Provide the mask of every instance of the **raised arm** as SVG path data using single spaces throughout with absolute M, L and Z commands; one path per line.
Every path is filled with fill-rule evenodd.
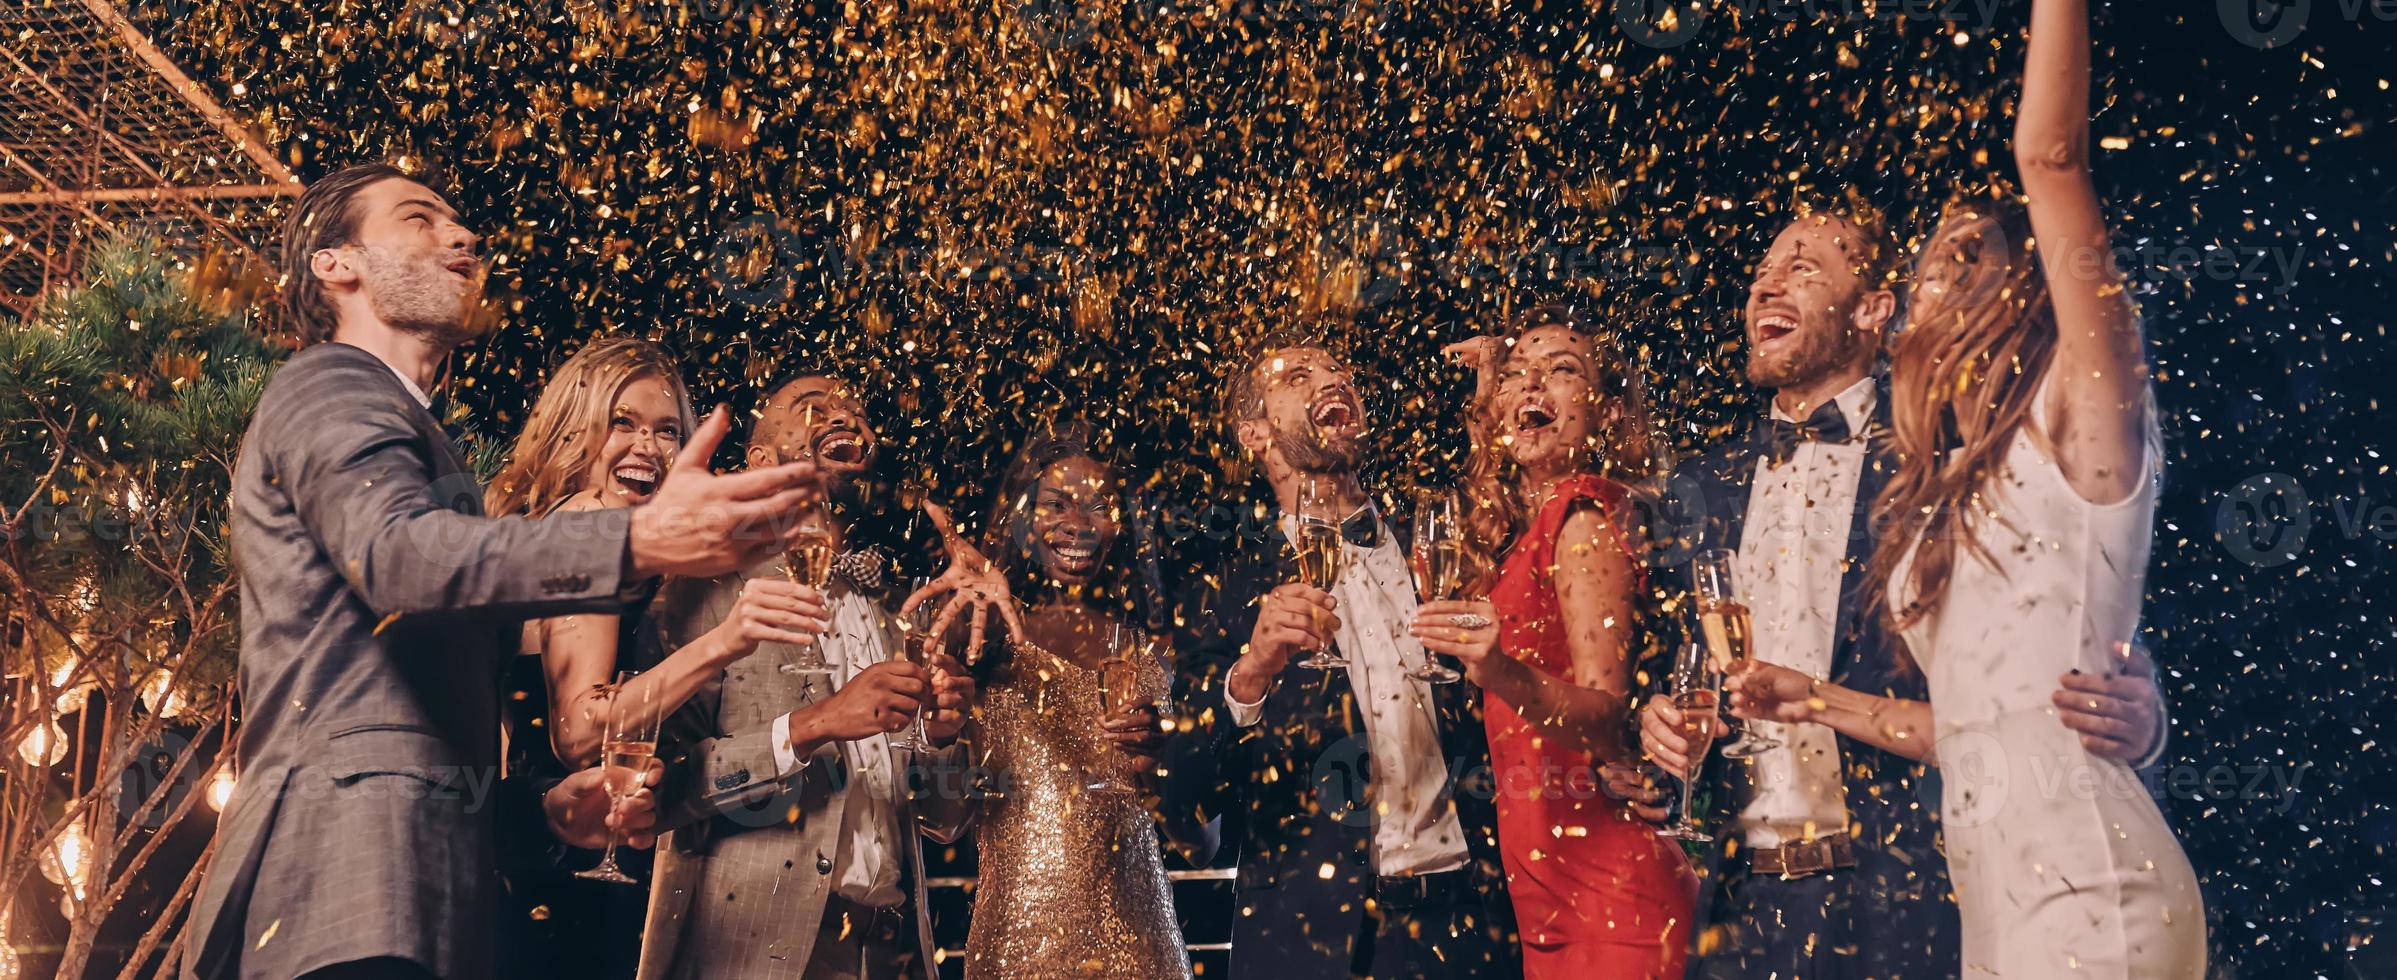
M 2047 405 L 2057 457 L 2068 480 L 2085 499 L 2108 503 L 2128 496 L 2141 476 L 2148 408 L 2145 359 L 2138 321 L 2121 271 L 2112 258 L 2108 229 L 2089 166 L 2090 41 L 2085 0 L 2035 0 L 2014 148 L 2036 244 L 2059 328 Z
M 257 412 L 264 425 L 250 436 L 262 440 L 274 479 L 291 501 L 296 514 L 359 598 L 379 616 L 496 610 L 529 614 L 614 610 L 643 591 L 628 555 L 629 511 L 564 514 L 545 520 L 477 517 L 452 508 L 480 498 L 480 487 L 469 472 L 436 477 L 434 447 L 410 417 L 418 411 L 378 363 L 340 363 L 321 358 L 285 369 L 302 373 L 275 387 Z

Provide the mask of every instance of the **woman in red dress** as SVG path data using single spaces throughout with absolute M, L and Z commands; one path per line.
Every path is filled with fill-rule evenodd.
M 1458 657 L 1468 680 L 1482 687 L 1496 785 L 1499 844 L 1521 933 L 1527 978 L 1682 978 L 1697 883 L 1682 852 L 1600 787 L 1600 767 L 1637 764 L 1638 747 L 1628 739 L 1633 667 L 1642 638 L 1634 608 L 1643 580 L 1628 538 L 1627 481 L 1649 475 L 1648 430 L 1636 376 L 1613 348 L 1562 307 L 1544 307 L 1519 320 L 1501 345 L 1483 345 L 1485 386 L 1474 414 L 1475 455 L 1465 491 L 1463 535 L 1489 599 L 1424 603 L 1411 629 L 1428 650 Z

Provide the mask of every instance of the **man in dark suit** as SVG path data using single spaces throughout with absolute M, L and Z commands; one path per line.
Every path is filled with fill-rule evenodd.
M 1177 722 L 1166 748 L 1162 792 L 1167 829 L 1179 842 L 1206 841 L 1211 820 L 1238 851 L 1231 972 L 1233 978 L 1500 977 L 1520 975 L 1520 955 L 1495 840 L 1487 745 L 1477 697 L 1464 684 L 1426 685 L 1404 677 L 1425 655 L 1405 629 L 1416 604 L 1397 530 L 1368 500 L 1357 480 L 1369 426 L 1348 365 L 1320 346 L 1270 348 L 1238 367 L 1226 403 L 1241 446 L 1271 482 L 1278 512 L 1260 533 L 1243 536 L 1184 605 Z M 1342 524 L 1346 570 L 1330 594 L 1299 582 L 1288 541 L 1304 499 L 1306 517 Z M 1291 664 L 1300 652 L 1330 648 L 1347 659 L 1347 666 L 1318 670 Z
M 1742 600 L 1751 608 L 1754 654 L 1798 686 L 1788 710 L 1811 716 L 1817 680 L 1871 699 L 1922 701 L 1929 695 L 1920 673 L 1902 669 L 1860 587 L 1876 542 L 1870 508 L 1891 474 L 1886 390 L 1875 370 L 1885 327 L 1894 313 L 1890 246 L 1877 214 L 1852 206 L 1801 214 L 1780 233 L 1757 270 L 1745 308 L 1750 381 L 1774 392 L 1769 418 L 1749 432 L 1678 466 L 1653 527 L 1661 573 L 1682 577 L 1682 563 L 1702 548 L 1732 551 Z M 1752 725 L 1781 744 L 1743 762 L 1709 754 L 1697 779 L 1708 790 L 1716 840 L 1705 854 L 1690 976 L 1711 978 L 1936 978 L 1959 973 L 1958 920 L 1936 827 L 1940 796 L 1926 746 L 1902 753 L 1809 716 Z M 2103 711 L 2073 710 L 2059 691 L 2060 717 L 2100 752 L 2127 759 L 2150 757 L 2161 742 L 2161 702 L 2151 678 L 2134 671 L 2120 678 L 2063 678 L 2067 688 L 2103 697 Z M 1642 740 L 1649 754 L 1672 771 L 1686 769 L 1688 748 L 1669 698 L 1654 696 L 1642 714 Z
M 476 336 L 483 270 L 475 238 L 440 196 L 400 170 L 374 163 L 333 173 L 310 186 L 284 228 L 285 302 L 305 346 L 275 374 L 244 439 L 234 478 L 230 534 L 242 593 L 240 785 L 222 819 L 215 859 L 189 919 L 186 978 L 424 977 L 475 980 L 493 975 L 498 916 L 494 811 L 530 812 L 498 784 L 499 678 L 521 618 L 622 608 L 662 573 L 711 574 L 745 566 L 782 548 L 773 525 L 813 498 L 804 465 L 719 477 L 705 463 L 728 424 L 720 411 L 693 438 L 654 501 L 642 507 L 529 520 L 481 517 L 478 481 L 435 420 L 424 392 L 448 352 Z M 546 795 L 552 826 L 585 845 L 598 839 L 593 775 L 576 775 Z

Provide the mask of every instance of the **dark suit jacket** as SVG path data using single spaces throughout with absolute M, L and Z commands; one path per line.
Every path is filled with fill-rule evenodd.
M 1828 913 L 1835 956 L 1853 948 L 1857 976 L 1917 978 L 1955 976 L 1959 963 L 1957 914 L 1936 827 L 1940 796 L 1934 768 L 1842 736 L 1839 741 L 1858 868 L 1844 877 L 1844 897 Z M 1919 674 L 1904 675 L 1877 619 L 1864 604 L 1863 575 L 1876 541 L 1869 509 L 1894 468 L 1886 437 L 1889 409 L 1885 385 L 1866 435 L 1870 443 L 1851 526 L 1836 622 L 1831 680 L 1849 688 L 1885 696 L 1927 701 L 1927 689 Z M 1761 424 L 1743 436 L 1686 461 L 1675 470 L 1664 500 L 1665 513 L 1649 521 L 1661 574 L 1687 576 L 1681 566 L 1700 549 L 1739 548 L 1756 465 L 1767 451 L 1767 431 Z M 1746 765 L 1714 756 L 1707 759 L 1700 783 L 1711 790 L 1713 831 L 1719 838 L 1700 867 L 1704 880 L 1694 936 L 1705 933 L 1714 894 L 1725 884 L 1725 861 L 1737 835 L 1721 832 L 1748 794 Z
M 1221 817 L 1220 838 L 1237 850 L 1233 977 L 1347 977 L 1365 903 L 1376 879 L 1366 788 L 1370 777 L 1363 720 L 1344 671 L 1287 670 L 1266 700 L 1257 726 L 1234 727 L 1224 702 L 1224 679 L 1248 644 L 1260 600 L 1271 588 L 1296 579 L 1293 558 L 1278 525 L 1267 525 L 1261 538 L 1239 540 L 1186 597 L 1177 642 L 1176 706 L 1181 717 L 1167 747 L 1162 784 L 1164 827 L 1177 843 L 1212 842 L 1207 823 Z M 1488 750 L 1478 691 L 1462 683 L 1432 687 L 1455 810 L 1472 852 L 1468 867 L 1488 920 L 1506 939 L 1491 945 L 1498 956 L 1515 957 L 1513 916 L 1498 852 Z
M 231 497 L 231 542 L 241 587 L 239 786 L 219 825 L 217 851 L 190 916 L 185 977 L 289 978 L 326 965 L 380 956 L 408 959 L 450 980 L 491 976 L 498 904 L 494 838 L 500 674 L 522 617 L 620 609 L 644 590 L 626 579 L 629 511 L 619 509 L 536 520 L 483 518 L 477 478 L 430 415 L 380 360 L 358 348 L 327 342 L 294 355 L 267 386 L 239 454 Z

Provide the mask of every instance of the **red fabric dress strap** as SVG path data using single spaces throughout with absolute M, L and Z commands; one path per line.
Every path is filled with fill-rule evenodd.
M 1629 491 L 1621 484 L 1595 474 L 1583 473 L 1569 477 L 1560 483 L 1520 541 L 1534 550 L 1531 559 L 1544 578 L 1554 566 L 1554 551 L 1563 525 L 1573 513 L 1592 503 L 1613 524 L 1618 545 L 1629 551 L 1625 525 L 1619 518 L 1625 511 Z

